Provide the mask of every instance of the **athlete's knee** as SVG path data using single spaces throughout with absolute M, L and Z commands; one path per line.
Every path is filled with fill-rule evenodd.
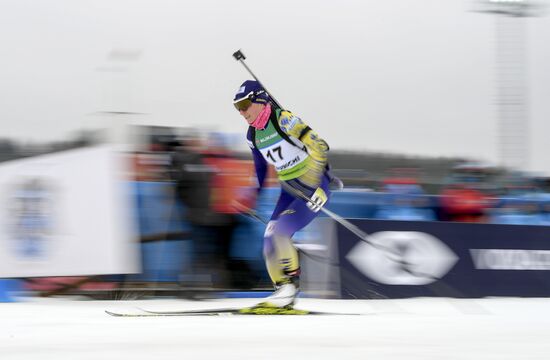
M 275 251 L 274 242 L 274 229 L 276 222 L 277 221 L 273 220 L 267 223 L 266 229 L 264 233 L 263 252 L 264 257 L 268 257 L 270 255 Z

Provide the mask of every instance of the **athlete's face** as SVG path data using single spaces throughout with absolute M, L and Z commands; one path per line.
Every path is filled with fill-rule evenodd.
M 243 110 L 243 109 L 239 110 L 239 113 L 244 117 L 248 124 L 252 124 L 265 107 L 265 104 L 253 103 L 251 103 L 251 104 L 247 109 Z

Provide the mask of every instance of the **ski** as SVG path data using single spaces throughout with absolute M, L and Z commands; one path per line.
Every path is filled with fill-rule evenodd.
M 218 308 L 210 309 L 188 310 L 181 310 L 163 311 L 159 311 L 149 310 L 142 308 L 137 308 L 144 312 L 149 314 L 162 315 L 184 315 L 191 314 L 189 315 L 198 314 L 205 314 L 203 313 L 212 314 L 210 313 L 217 314 L 230 314 L 235 312 L 239 312 L 240 308 Z
M 314 311 L 299 309 L 260 308 L 254 307 L 248 308 L 228 308 L 214 309 L 194 310 L 172 311 L 153 311 L 144 309 L 140 309 L 143 313 L 124 313 L 105 310 L 105 312 L 109 315 L 117 317 L 152 317 L 185 316 L 239 316 L 262 315 L 282 315 L 286 316 L 299 315 L 331 315 L 336 316 L 341 315 L 345 316 L 354 315 L 364 315 L 366 314 L 352 313 L 324 312 L 320 311 Z
M 221 312 L 203 311 L 199 312 L 179 313 L 146 313 L 148 312 L 142 313 L 129 313 L 117 312 L 106 310 L 105 309 L 105 313 L 111 316 L 116 317 L 159 317 L 182 316 L 218 316 L 224 314 L 232 314 L 227 312 Z

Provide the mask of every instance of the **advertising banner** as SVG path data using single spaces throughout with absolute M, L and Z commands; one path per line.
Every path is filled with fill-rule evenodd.
M 120 176 L 124 169 L 121 155 L 104 146 L 67 151 L 8 162 L 0 164 L 0 278 L 19 277 L 96 275 L 105 274 L 132 273 L 139 271 L 139 250 L 130 214 L 131 209 L 129 188 Z
M 460 297 L 507 296 L 550 296 L 550 226 L 501 225 L 440 222 L 390 221 L 372 220 L 352 220 L 352 222 L 370 235 L 368 239 L 374 246 L 368 244 L 338 224 L 337 229 L 340 265 L 341 293 L 342 298 L 394 298 L 428 296 Z

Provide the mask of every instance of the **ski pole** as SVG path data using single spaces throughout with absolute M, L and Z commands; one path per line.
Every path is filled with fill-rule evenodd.
M 363 241 L 372 246 L 380 250 L 383 250 L 393 254 L 399 256 L 394 249 L 374 243 L 370 238 L 370 236 L 355 225 L 345 219 L 341 216 L 327 209 L 323 205 L 320 210 L 347 229 L 353 233 Z M 313 202 L 310 198 L 300 191 L 292 187 L 284 182 L 281 182 L 281 186 L 287 191 L 300 198 L 307 202 Z
M 242 204 L 235 200 L 235 201 L 232 202 L 232 206 L 237 210 L 242 213 L 243 213 L 252 218 L 266 225 L 267 225 L 268 221 L 258 215 L 256 211 Z
M 254 210 L 242 204 L 237 201 L 233 201 L 232 206 L 240 212 L 245 214 L 253 219 L 258 221 L 266 225 L 269 223 Z M 293 244 L 298 250 L 301 253 L 305 256 L 315 261 L 323 262 L 323 263 L 334 266 L 336 266 L 339 264 L 331 262 L 328 258 L 321 256 L 312 254 L 305 250 L 298 244 Z

